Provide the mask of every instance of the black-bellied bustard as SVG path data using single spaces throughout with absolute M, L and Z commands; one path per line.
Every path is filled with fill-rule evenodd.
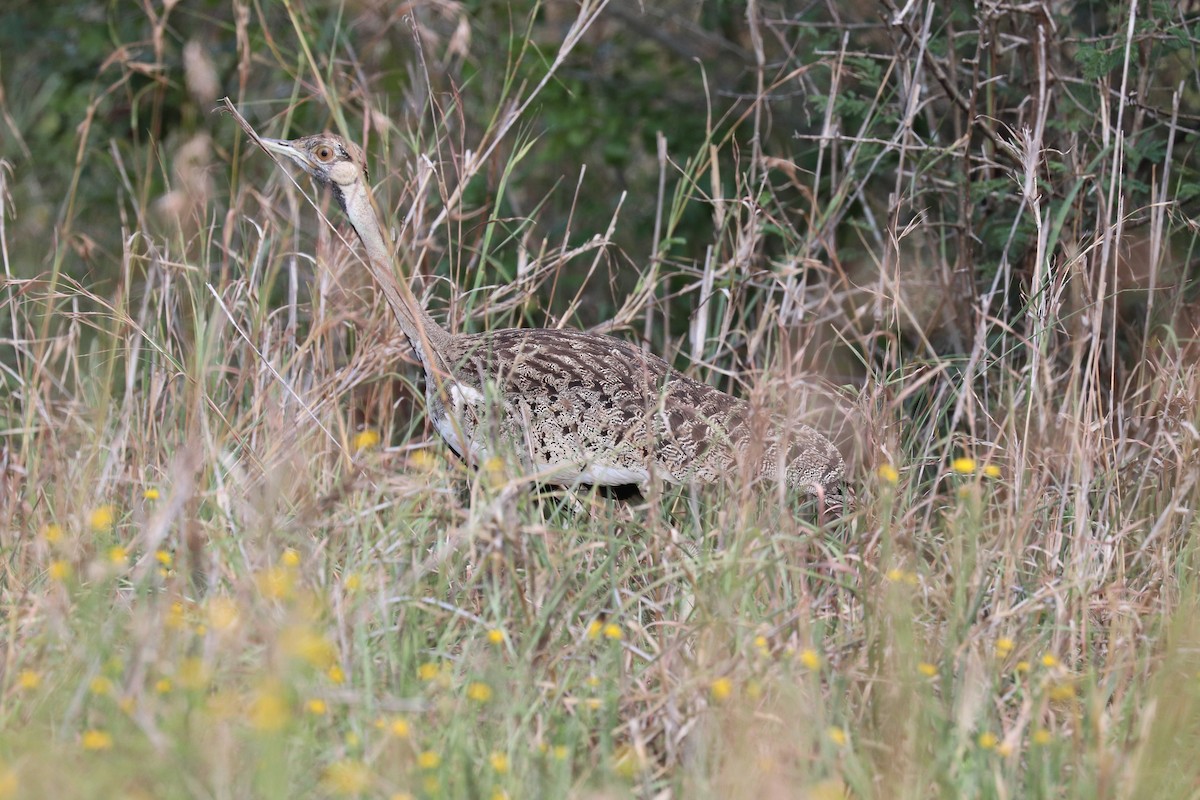
M 504 448 L 519 456 L 527 473 L 541 483 L 608 486 L 645 485 L 653 475 L 671 483 L 712 483 L 745 470 L 770 484 L 815 495 L 828 507 L 841 506 L 844 460 L 829 439 L 807 425 L 756 425 L 748 403 L 675 371 L 666 361 L 624 341 L 604 335 L 561 329 L 506 329 L 471 335 L 449 333 L 424 310 L 403 279 L 394 279 L 393 254 L 373 202 L 361 149 L 336 135 L 325 133 L 291 140 L 259 139 L 266 149 L 299 165 L 320 184 L 329 188 L 362 242 L 368 266 L 425 371 L 427 412 L 435 428 L 458 455 L 477 464 Z

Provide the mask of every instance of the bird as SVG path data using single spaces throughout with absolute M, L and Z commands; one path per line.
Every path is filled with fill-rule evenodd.
M 426 413 L 434 428 L 459 457 L 476 466 L 495 456 L 517 457 L 526 473 L 542 484 L 607 487 L 646 487 L 654 476 L 669 484 L 713 484 L 745 471 L 765 484 L 817 498 L 819 513 L 843 511 L 850 496 L 844 486 L 845 462 L 836 445 L 811 426 L 762 416 L 746 401 L 687 376 L 653 353 L 617 337 L 571 329 L 511 328 L 472 334 L 452 333 L 432 319 L 403 278 L 396 280 L 393 251 L 375 206 L 362 149 L 340 135 L 323 133 L 288 140 L 258 137 L 265 151 L 297 165 L 321 187 L 328 188 L 362 244 L 365 266 L 383 294 L 424 372 Z

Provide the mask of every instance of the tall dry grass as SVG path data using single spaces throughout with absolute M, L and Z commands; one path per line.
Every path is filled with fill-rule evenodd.
M 550 5 L 515 26 L 507 74 L 486 117 L 440 82 L 482 33 L 461 5 L 424 6 L 412 28 L 415 78 L 396 96 L 376 90 L 368 50 L 319 51 L 321 26 L 303 11 L 233 5 L 236 102 L 265 132 L 301 134 L 293 119 L 315 120 L 365 143 L 404 269 L 438 317 L 460 331 L 515 324 L 591 326 L 648 343 L 703 380 L 791 411 L 828 429 L 851 455 L 857 510 L 824 526 L 778 500 L 734 489 L 697 492 L 654 486 L 639 504 L 536 489 L 504 462 L 473 472 L 449 458 L 423 419 L 417 370 L 357 263 L 353 237 L 327 199 L 278 172 L 219 117 L 208 132 L 142 149 L 92 140 L 97 120 L 149 70 L 149 121 L 162 120 L 172 82 L 211 104 L 213 78 L 195 47 L 171 74 L 172 7 L 146 10 L 144 51 L 117 51 L 99 78 L 68 155 L 38 152 L 36 135 L 2 105 L 12 138 L 0 176 L 2 438 L 3 670 L 0 680 L 0 797 L 521 797 L 1169 797 L 1194 795 L 1200 679 L 1196 578 L 1197 374 L 1191 280 L 1194 71 L 1146 61 L 1156 41 L 1194 29 L 1195 17 L 1136 4 L 1122 11 L 1116 50 L 1068 36 L 1046 11 L 987 8 L 967 20 L 922 3 L 825 21 L 839 45 L 802 64 L 789 15 L 749 2 L 740 43 L 754 90 L 734 103 L 712 98 L 703 147 L 679 153 L 664 136 L 640 156 L 646 182 L 607 198 L 605 225 L 579 231 L 593 176 L 576 164 L 555 192 L 531 195 L 524 166 L 537 155 L 539 104 L 588 49 L 644 18 L 625 4 Z M 71 158 L 69 188 L 35 240 L 12 183 L 39 158 Z M 780 137 L 777 121 L 797 93 L 821 98 L 819 125 Z M 620 247 L 629 207 L 651 210 L 652 252 Z M 387 10 L 365 5 L 332 22 L 345 45 L 384 18 Z M 1085 129 L 1058 124 L 1087 89 L 1105 110 Z M 113 176 L 108 211 L 80 202 L 98 170 Z M 1067 67 L 1089 46 L 1113 66 L 1086 79 Z M 1129 149 L 1145 129 L 1161 132 L 1161 167 Z M 697 209 L 711 223 L 702 246 L 679 243 Z M 566 221 L 551 237 L 538 218 L 564 208 Z M 90 230 L 115 207 L 120 234 Z M 972 52 L 955 61 L 940 48 L 946 39 Z M 269 46 L 249 47 L 256 25 L 269 29 Z M 542 80 L 520 82 L 530 62 L 543 64 Z

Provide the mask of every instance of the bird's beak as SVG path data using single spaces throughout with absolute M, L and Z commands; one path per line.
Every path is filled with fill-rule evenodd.
M 274 155 L 286 157 L 306 169 L 311 169 L 312 166 L 306 153 L 295 145 L 292 141 L 279 139 L 265 138 L 258 139 L 266 150 Z

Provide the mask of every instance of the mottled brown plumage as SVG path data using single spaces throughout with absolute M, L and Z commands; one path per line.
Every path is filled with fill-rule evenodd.
M 672 483 L 711 483 L 747 472 L 769 484 L 817 495 L 832 505 L 840 504 L 844 461 L 830 441 L 808 425 L 756 418 L 749 404 L 679 373 L 665 361 L 617 338 L 573 330 L 509 329 L 473 335 L 451 335 L 428 315 L 404 282 L 394 279 L 392 260 L 366 180 L 365 160 L 360 149 L 330 133 L 289 141 L 262 139 L 269 151 L 289 157 L 332 191 L 364 245 L 367 265 L 425 370 L 427 413 L 440 434 L 459 455 L 475 463 L 494 455 L 516 456 L 529 473 L 544 483 L 611 485 L 646 484 L 653 475 Z

